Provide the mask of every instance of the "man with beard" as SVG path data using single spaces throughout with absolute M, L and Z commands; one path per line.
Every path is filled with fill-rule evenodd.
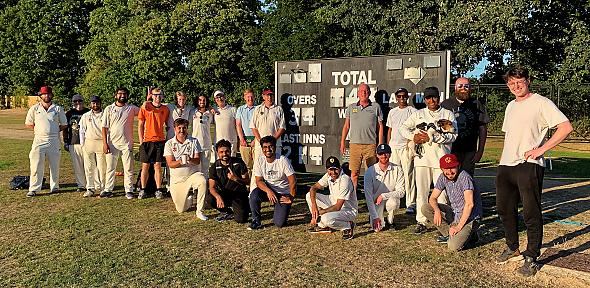
M 422 212 L 441 234 L 436 241 L 440 243 L 447 243 L 448 247 L 451 251 L 460 251 L 468 241 L 477 241 L 477 236 L 478 220 L 482 215 L 482 206 L 479 191 L 475 188 L 472 177 L 465 171 L 461 169 L 460 163 L 454 154 L 445 154 L 439 161 L 440 168 L 443 172 L 437 180 L 434 188 L 429 200 L 429 204 L 422 207 Z M 448 204 L 437 203 L 437 199 L 445 190 L 449 200 Z
M 211 133 L 211 124 L 213 121 L 213 115 L 211 112 L 209 104 L 209 99 L 204 95 L 199 95 L 195 100 L 195 108 L 189 118 L 192 123 L 192 137 L 197 139 L 202 149 L 201 156 L 201 162 L 199 171 L 203 173 L 206 179 L 208 178 L 208 174 L 211 157 L 212 138 Z
M 124 183 L 125 195 L 127 199 L 134 199 L 133 188 L 134 161 L 133 156 L 133 127 L 134 117 L 139 114 L 139 109 L 136 105 L 127 104 L 129 91 L 125 87 L 120 87 L 116 89 L 115 97 L 116 101 L 104 109 L 102 120 L 102 133 L 103 151 L 106 156 L 106 160 L 107 164 L 104 188 L 100 195 L 101 198 L 105 198 L 112 197 L 115 183 L 115 172 L 119 157 L 121 155 L 124 173 Z
M 170 177 L 171 183 L 170 188 L 171 196 L 176 208 L 179 213 L 187 211 L 192 206 L 193 196 L 189 193 L 191 189 L 197 192 L 197 202 L 196 217 L 204 221 L 208 219 L 202 212 L 204 205 L 206 193 L 206 181 L 202 173 L 199 172 L 201 147 L 195 138 L 188 136 L 188 120 L 181 118 L 177 118 L 174 122 L 175 137 L 166 142 L 164 152 L 164 156 L 171 173 Z
M 91 197 L 96 192 L 100 193 L 104 189 L 106 169 L 106 160 L 102 145 L 102 117 L 103 113 L 101 105 L 101 99 L 97 96 L 92 96 L 91 101 L 91 111 L 84 114 L 80 120 L 80 142 L 83 147 L 84 157 L 84 165 L 86 180 L 86 192 L 82 195 L 85 197 Z
M 59 191 L 59 178 L 60 152 L 61 142 L 60 144 L 59 133 L 67 128 L 67 119 L 62 107 L 52 103 L 53 95 L 51 87 L 43 86 L 40 90 L 39 94 L 42 101 L 34 105 L 29 109 L 25 121 L 26 127 L 34 130 L 34 138 L 29 155 L 30 163 L 30 181 L 29 190 L 26 197 L 34 197 L 41 190 L 45 165 L 45 158 L 47 157 L 49 161 L 50 181 L 50 194 Z
M 442 107 L 453 112 L 457 122 L 458 130 L 458 135 L 452 146 L 451 153 L 456 155 L 459 161 L 462 165 L 463 170 L 469 173 L 473 178 L 475 167 L 475 163 L 479 162 L 483 155 L 487 134 L 487 124 L 490 120 L 484 105 L 477 99 L 470 98 L 471 86 L 469 79 L 462 77 L 456 80 L 454 90 L 455 98 L 451 98 L 447 99 L 441 103 Z
M 267 136 L 273 136 L 276 140 L 276 147 L 275 151 L 277 154 L 277 159 L 281 154 L 282 145 L 280 138 L 286 130 L 285 118 L 284 117 L 284 112 L 281 106 L 274 104 L 274 92 L 270 89 L 266 88 L 262 92 L 263 103 L 257 106 L 256 107 L 249 125 L 255 137 L 255 140 L 253 161 L 256 162 L 260 156 L 264 156 L 260 144 L 261 138 Z
M 249 88 L 244 91 L 243 95 L 245 104 L 239 107 L 238 108 L 236 114 L 236 124 L 238 135 L 240 142 L 240 149 L 239 147 L 240 154 L 249 171 L 251 171 L 253 167 L 253 151 L 255 144 L 255 138 L 252 130 L 249 126 L 250 121 L 253 117 L 254 110 L 256 107 L 254 101 L 254 93 L 252 89 Z
M 286 223 L 293 200 L 296 194 L 296 180 L 295 173 L 288 159 L 284 155 L 277 158 L 276 151 L 276 138 L 269 135 L 260 139 L 260 143 L 265 157 L 255 158 L 254 169 L 256 188 L 251 192 L 249 202 L 252 213 L 252 222 L 248 229 L 253 230 L 262 229 L 261 218 L 261 203 L 267 201 L 274 205 L 273 223 L 279 228 L 283 227 Z
M 212 197 L 210 202 L 211 206 L 216 208 L 221 214 L 215 219 L 219 222 L 234 219 L 238 223 L 247 223 L 249 211 L 250 213 L 248 198 L 248 191 L 246 186 L 250 180 L 249 173 L 245 163 L 239 158 L 235 157 L 231 157 L 231 143 L 224 138 L 216 143 L 215 148 L 217 155 L 217 160 L 209 167 L 209 175 L 210 177 L 208 181 L 209 191 Z
M 440 94 L 437 87 L 429 87 L 424 89 L 424 99 L 427 107 L 419 110 L 412 114 L 400 127 L 400 132 L 405 138 L 423 146 L 423 151 L 422 155 L 416 155 L 414 159 L 416 186 L 416 217 L 417 225 L 414 231 L 415 234 L 422 234 L 427 231 L 426 224 L 427 219 L 423 213 L 423 206 L 428 205 L 428 199 L 431 185 L 436 181 L 441 173 L 439 165 L 439 159 L 446 154 L 450 153 L 452 144 L 455 140 L 457 136 L 456 129 L 456 122 L 452 112 L 439 106 Z M 416 134 L 416 127 L 423 123 L 437 126 L 438 120 L 446 120 L 452 123 L 452 131 L 445 133 L 428 133 L 425 131 L 420 131 Z M 440 200 L 446 202 L 445 196 L 443 194 Z
M 237 144 L 236 112 L 236 108 L 231 105 L 227 104 L 224 92 L 220 90 L 216 90 L 213 95 L 218 108 L 215 109 L 214 119 L 215 125 L 215 136 L 218 141 L 224 139 L 229 141 L 234 149 L 232 151 L 232 156 L 236 156 Z
M 140 144 L 140 161 L 142 164 L 140 179 L 141 183 L 141 188 L 139 192 L 138 199 L 142 199 L 146 197 L 146 193 L 145 189 L 148 181 L 150 165 L 153 165 L 154 171 L 154 178 L 156 186 L 155 198 L 159 199 L 163 198 L 163 190 L 161 186 L 162 180 L 162 174 L 161 163 L 165 161 L 163 155 L 164 145 L 166 140 L 164 132 L 164 126 L 168 121 L 170 113 L 167 106 L 162 104 L 163 92 L 160 88 L 153 88 L 150 93 L 151 97 L 151 102 L 147 102 L 140 110 L 138 114 L 138 132 Z
M 80 142 L 80 120 L 81 116 L 90 110 L 84 107 L 84 102 L 82 97 L 80 94 L 76 94 L 71 98 L 73 108 L 66 112 L 66 117 L 68 121 L 68 128 L 63 131 L 64 149 L 70 153 L 73 166 L 73 170 L 77 186 L 77 192 L 81 192 L 84 191 L 86 185 L 83 148 Z

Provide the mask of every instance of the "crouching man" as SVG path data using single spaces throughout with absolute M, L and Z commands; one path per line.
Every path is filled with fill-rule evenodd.
M 196 139 L 188 136 L 188 120 L 181 118 L 174 120 L 175 137 L 170 139 L 165 143 L 164 154 L 167 164 L 170 169 L 170 191 L 172 199 L 179 213 L 187 211 L 192 205 L 193 199 L 193 195 L 189 195 L 191 188 L 197 191 L 197 203 L 196 216 L 203 221 L 209 219 L 202 212 L 205 200 L 206 190 L 206 181 L 203 175 L 199 170 L 200 166 L 200 157 L 201 147 Z
M 311 228 L 310 233 L 329 233 L 333 230 L 341 230 L 343 239 L 348 240 L 353 238 L 354 234 L 354 221 L 357 215 L 358 209 L 358 202 L 352 181 L 349 176 L 343 173 L 338 159 L 332 156 L 326 160 L 326 165 L 327 173 L 316 183 L 311 188 L 307 194 L 306 198 L 312 217 L 310 224 Z M 329 186 L 329 195 L 322 194 L 318 194 L 317 191 Z
M 429 199 L 429 205 L 423 206 L 423 213 L 431 223 L 433 223 L 442 235 L 437 238 L 437 241 L 441 243 L 447 243 L 450 250 L 455 251 L 461 250 L 468 241 L 477 241 L 477 235 L 478 221 L 482 214 L 482 207 L 481 198 L 479 192 L 475 189 L 472 177 L 465 171 L 460 169 L 460 164 L 454 154 L 446 154 L 440 160 L 440 167 L 443 173 L 439 177 Z M 436 202 L 442 190 L 446 190 L 449 201 L 449 205 Z
M 367 205 L 373 230 L 377 232 L 381 231 L 385 226 L 384 209 L 388 211 L 388 223 L 392 226 L 395 212 L 400 206 L 400 201 L 405 194 L 405 182 L 404 173 L 401 167 L 390 162 L 391 153 L 392 153 L 391 147 L 387 144 L 380 144 L 376 150 L 378 162 L 367 169 L 364 176 L 364 191 Z
M 238 223 L 246 223 L 248 219 L 248 215 L 250 211 L 248 197 L 248 190 L 246 186 L 250 181 L 248 168 L 242 159 L 235 157 L 231 157 L 231 144 L 228 140 L 222 139 L 216 143 L 215 147 L 217 155 L 217 160 L 209 167 L 209 179 L 208 181 L 211 198 L 210 204 L 218 210 L 221 214 L 215 219 L 219 222 L 234 219 Z

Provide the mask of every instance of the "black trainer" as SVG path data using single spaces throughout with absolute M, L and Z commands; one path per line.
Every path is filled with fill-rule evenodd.
M 539 266 L 533 258 L 529 256 L 524 256 L 525 260 L 523 264 L 517 271 L 520 275 L 527 277 L 534 276 L 537 272 L 539 270 Z
M 234 217 L 233 213 L 221 212 L 223 213 L 219 213 L 221 214 L 214 219 L 218 222 L 221 222 L 234 219 Z
M 513 261 L 518 261 L 523 259 L 523 257 L 518 249 L 514 250 L 511 250 L 511 249 L 507 247 L 496 259 L 496 264 L 505 264 L 506 262 Z
M 246 228 L 249 230 L 258 230 L 263 229 L 263 227 L 261 223 L 257 221 L 253 221 L 249 226 L 249 227 Z
M 423 234 L 427 232 L 427 228 L 424 224 L 418 223 L 415 228 L 413 232 L 414 234 L 419 235 Z
M 437 242 L 443 244 L 447 243 L 449 239 L 449 238 L 448 234 L 447 236 L 439 235 L 436 239 Z
M 343 240 L 349 240 L 354 238 L 354 231 L 355 223 L 351 221 L 350 222 L 350 228 L 343 230 L 342 237 Z

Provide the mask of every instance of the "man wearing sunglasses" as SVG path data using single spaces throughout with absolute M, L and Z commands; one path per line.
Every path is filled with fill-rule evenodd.
M 66 112 L 66 115 L 68 126 L 63 132 L 64 145 L 64 149 L 69 152 L 72 160 L 74 174 L 77 186 L 77 192 L 83 192 L 85 188 L 86 184 L 84 165 L 84 155 L 82 146 L 80 142 L 80 120 L 83 114 L 84 114 L 90 110 L 84 107 L 83 97 L 79 94 L 75 94 L 72 98 L 72 108 Z
M 391 156 L 391 162 L 402 168 L 404 176 L 404 185 L 406 194 L 406 214 L 416 214 L 416 200 L 415 183 L 413 159 L 412 155 L 407 144 L 408 140 L 404 137 L 403 137 L 399 131 L 401 124 L 405 122 L 416 110 L 414 107 L 408 105 L 409 94 L 407 88 L 399 88 L 395 93 L 396 102 L 398 106 L 390 110 L 387 119 L 386 126 L 388 127 L 387 142 L 392 149 Z
M 455 82 L 454 98 L 445 99 L 441 104 L 442 107 L 452 111 L 456 119 L 458 128 L 458 136 L 452 146 L 451 153 L 457 156 L 460 163 L 462 163 L 462 168 L 473 177 L 475 168 L 475 163 L 479 162 L 483 155 L 487 134 L 487 125 L 490 121 L 485 106 L 478 100 L 470 97 L 471 91 L 471 85 L 468 78 L 460 77 Z
M 457 137 L 457 130 L 455 117 L 451 111 L 440 106 L 440 93 L 437 87 L 427 87 L 423 92 L 426 108 L 421 109 L 412 114 L 400 127 L 400 132 L 406 139 L 414 141 L 417 144 L 422 144 L 424 152 L 420 155 L 416 155 L 414 159 L 416 186 L 416 219 L 418 223 L 414 231 L 416 235 L 425 233 L 427 229 L 425 225 L 427 221 L 426 217 L 423 213 L 423 206 L 428 205 L 428 199 L 431 185 L 436 181 L 442 172 L 439 166 L 439 159 L 446 154 L 450 153 L 452 144 Z M 447 133 L 435 133 L 431 134 L 424 131 L 416 131 L 418 125 L 424 123 L 437 126 L 438 120 L 447 120 L 452 123 L 453 129 Z M 440 200 L 446 203 L 446 195 L 441 195 Z

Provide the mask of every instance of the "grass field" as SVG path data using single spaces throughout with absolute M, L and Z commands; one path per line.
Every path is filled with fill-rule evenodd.
M 309 188 L 301 184 L 287 227 L 278 229 L 271 226 L 271 210 L 266 207 L 263 215 L 265 230 L 248 232 L 243 224 L 198 220 L 193 213 L 176 213 L 171 199 L 125 200 L 121 191 L 122 180 L 118 179 L 118 197 L 107 199 L 84 199 L 75 190 L 69 155 L 63 154 L 61 168 L 61 193 L 49 195 L 45 194 L 29 199 L 24 196 L 25 192 L 8 190 L 7 183 L 15 175 L 28 175 L 28 154 L 33 133 L 22 128 L 24 112 L 0 111 L 0 122 L 5 123 L 0 130 L 2 151 L 0 155 L 0 253 L 0 287 L 60 286 L 87 287 L 91 286 L 226 287 L 278 286 L 291 287 L 512 287 L 581 287 L 590 284 L 581 280 L 541 272 L 531 279 L 516 276 L 517 264 L 495 265 L 492 260 L 503 248 L 502 233 L 494 210 L 495 192 L 493 186 L 494 158 L 499 152 L 496 142 L 491 141 L 486 155 L 491 167 L 478 169 L 476 181 L 482 192 L 485 207 L 480 246 L 458 253 L 447 252 L 446 246 L 436 243 L 434 230 L 422 236 L 412 235 L 414 220 L 400 211 L 395 220 L 395 229 L 370 234 L 366 209 L 362 200 L 356 237 L 349 241 L 341 240 L 339 232 L 329 235 L 311 235 L 305 232 L 309 218 L 303 195 Z M 560 219 L 590 224 L 590 182 L 587 167 L 567 161 L 578 161 L 587 165 L 590 154 L 568 155 L 565 163 L 553 162 L 556 170 L 548 171 L 543 201 L 546 219 L 544 243 L 546 247 L 579 250 L 590 243 L 590 234 L 574 234 L 585 227 L 559 224 Z M 314 176 L 306 175 L 299 183 L 313 181 Z M 206 213 L 213 218 L 218 213 L 207 209 Z M 560 179 L 566 177 L 583 178 L 587 179 Z M 522 231 L 521 244 L 526 240 Z

